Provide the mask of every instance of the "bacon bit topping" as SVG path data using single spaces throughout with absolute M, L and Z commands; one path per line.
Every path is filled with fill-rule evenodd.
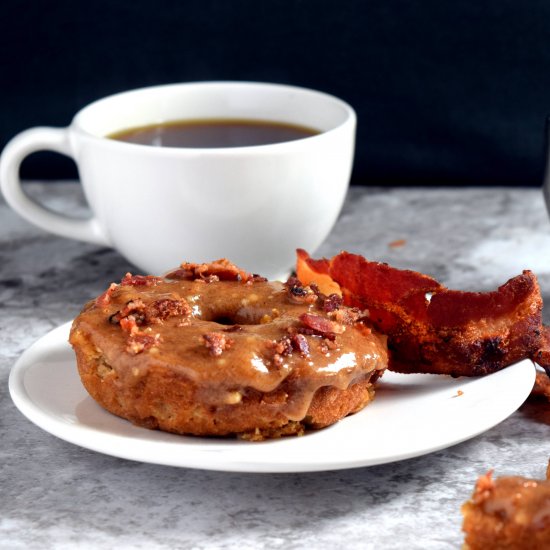
M 135 334 L 139 329 L 135 318 L 133 315 L 129 315 L 129 316 L 121 318 L 119 322 L 122 330 L 130 335 Z
M 160 334 L 154 334 L 139 330 L 136 320 L 131 314 L 130 316 L 120 319 L 120 325 L 122 330 L 128 334 L 126 350 L 130 354 L 135 355 L 160 344 L 161 340 Z
M 368 315 L 366 312 L 363 312 L 356 308 L 343 308 L 335 311 L 331 314 L 332 318 L 338 323 L 346 325 L 352 325 L 362 318 Z
M 295 277 L 290 277 L 285 284 L 288 291 L 288 296 L 290 301 L 297 304 L 312 304 L 316 302 L 319 296 L 311 287 L 307 286 L 304 287 L 300 281 Z
M 273 342 L 275 352 L 280 355 L 285 356 L 290 355 L 293 349 L 292 342 L 290 338 L 285 336 L 277 341 Z
M 299 351 L 302 356 L 308 356 L 310 352 L 309 346 L 308 342 L 306 338 L 303 334 L 296 334 L 291 337 L 292 346 L 295 350 Z
M 343 304 L 343 298 L 337 294 L 333 293 L 328 296 L 324 297 L 323 304 L 323 311 L 328 312 L 326 313 L 331 313 L 341 308 Z
M 293 286 L 303 286 L 301 282 L 297 277 L 291 276 L 290 276 L 284 284 L 285 287 L 289 288 Z
M 126 347 L 126 351 L 131 354 L 135 355 L 151 348 L 159 345 L 161 341 L 161 337 L 159 333 L 154 334 L 150 334 L 143 332 L 139 331 L 130 335 L 128 338 Z
M 111 283 L 109 287 L 106 291 L 96 298 L 95 303 L 96 307 L 105 308 L 110 304 L 111 300 L 111 296 L 114 291 L 118 286 L 116 283 Z
M 239 281 L 246 282 L 256 277 L 233 264 L 226 259 L 221 259 L 210 263 L 196 264 L 198 263 L 185 263 L 181 264 L 180 268 L 169 273 L 165 277 L 169 279 L 186 280 L 202 280 L 206 282 L 216 282 L 221 280 L 226 281 Z
M 311 329 L 314 333 L 322 336 L 329 337 L 329 335 L 342 334 L 345 330 L 345 326 L 318 315 L 303 313 L 299 318 L 301 322 L 307 329 Z
M 163 282 L 162 278 L 150 275 L 145 276 L 139 275 L 133 275 L 130 273 L 126 273 L 120 284 L 122 286 L 154 286 L 157 284 Z
M 284 361 L 284 357 L 289 355 L 293 352 L 293 347 L 291 339 L 287 336 L 283 336 L 280 340 L 273 340 L 266 343 L 267 347 L 271 349 L 274 353 L 272 359 L 273 363 L 278 367 L 281 367 Z
M 127 352 L 133 355 L 137 354 L 159 345 L 162 340 L 160 334 L 156 333 L 157 334 L 150 333 L 151 329 L 140 330 L 138 323 L 138 319 L 141 321 L 142 317 L 136 318 L 132 313 L 130 315 L 120 318 L 119 323 L 122 330 L 128 334 L 126 349 Z
M 204 334 L 203 337 L 204 344 L 209 351 L 210 355 L 218 357 L 227 349 L 228 349 L 233 345 L 234 341 L 233 339 L 229 338 L 224 334 L 219 332 L 212 332 Z
M 161 299 L 154 301 L 149 304 L 145 304 L 140 298 L 128 302 L 125 307 L 111 316 L 108 320 L 114 324 L 118 323 L 127 316 L 133 316 L 138 327 L 148 323 L 159 323 L 170 317 L 177 316 L 183 316 L 188 317 L 191 313 L 191 308 L 185 299 Z
M 294 351 L 298 351 L 303 356 L 307 356 L 310 354 L 310 350 L 308 341 L 304 335 L 300 333 L 294 333 L 290 336 L 284 336 L 280 339 L 271 341 L 267 343 L 267 347 L 273 351 L 273 355 L 272 359 L 275 365 L 280 366 L 284 363 L 284 357 L 291 355 Z
M 148 305 L 146 312 L 146 318 L 148 322 L 155 323 L 168 319 L 169 317 L 182 316 L 189 316 L 191 313 L 191 308 L 186 300 L 182 298 L 178 299 L 172 299 L 166 298 L 157 300 Z
M 320 342 L 319 348 L 321 352 L 321 353 L 325 354 L 330 353 L 328 352 L 335 349 L 338 347 L 336 343 L 333 339 L 325 338 Z
M 130 314 L 134 319 L 138 326 L 145 324 L 146 319 L 145 310 L 146 306 L 140 298 L 133 300 L 129 301 L 124 308 L 109 317 L 110 323 L 115 324 L 119 323 L 123 318 L 127 318 Z

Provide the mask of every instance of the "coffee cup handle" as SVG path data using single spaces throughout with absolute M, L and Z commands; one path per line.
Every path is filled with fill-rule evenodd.
M 86 219 L 78 219 L 51 211 L 28 197 L 23 190 L 19 174 L 20 166 L 25 157 L 37 151 L 50 150 L 74 158 L 67 128 L 36 127 L 22 132 L 13 138 L 5 147 L 0 158 L 0 186 L 7 203 L 26 220 L 42 229 L 61 236 L 105 246 L 112 246 L 101 226 L 98 219 L 94 216 Z

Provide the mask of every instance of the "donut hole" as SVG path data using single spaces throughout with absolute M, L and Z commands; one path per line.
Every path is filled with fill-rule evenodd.
M 213 322 L 218 324 L 231 326 L 234 325 L 238 324 L 235 319 L 229 316 L 225 315 L 222 315 L 217 317 L 212 320 Z
M 207 320 L 218 324 L 227 326 L 242 325 L 258 325 L 265 322 L 267 312 L 262 308 L 255 308 L 247 307 L 245 308 L 241 308 L 235 311 L 224 311 L 212 312 L 212 315 Z

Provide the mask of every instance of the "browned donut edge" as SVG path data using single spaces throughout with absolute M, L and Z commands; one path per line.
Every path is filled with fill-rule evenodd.
M 288 435 L 302 435 L 306 429 L 317 429 L 331 425 L 348 415 L 357 412 L 366 406 L 374 397 L 374 384 L 379 372 L 373 371 L 369 377 L 355 383 L 343 390 L 333 387 L 323 387 L 316 391 L 303 421 L 291 421 L 279 411 L 285 396 L 284 384 L 274 392 L 267 394 L 250 389 L 245 392 L 238 403 L 218 406 L 214 409 L 196 397 L 197 388 L 193 383 L 173 370 L 153 366 L 134 384 L 121 383 L 115 369 L 108 365 L 103 356 L 89 345 L 73 340 L 78 369 L 83 385 L 94 400 L 111 413 L 142 427 L 175 433 L 202 436 L 237 436 L 243 439 L 256 441 Z

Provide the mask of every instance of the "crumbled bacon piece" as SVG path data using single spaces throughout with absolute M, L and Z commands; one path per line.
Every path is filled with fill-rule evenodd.
M 112 294 L 118 286 L 116 283 L 111 283 L 108 289 L 95 299 L 95 305 L 98 307 L 103 308 L 107 307 L 110 303 Z
M 291 332 L 291 336 L 285 336 L 280 339 L 269 342 L 268 346 L 274 351 L 273 361 L 279 366 L 283 363 L 284 357 L 291 355 L 294 351 L 298 351 L 303 356 L 308 356 L 310 353 L 309 343 L 305 335 L 299 332 Z
M 235 341 L 228 337 L 224 334 L 219 332 L 211 332 L 209 333 L 203 334 L 202 339 L 203 337 L 204 344 L 209 351 L 210 355 L 217 357 L 221 355 L 224 351 L 232 346 Z
M 145 310 L 146 306 L 141 299 L 137 298 L 128 302 L 125 307 L 114 314 L 110 316 L 109 321 L 114 324 L 119 323 L 122 319 L 132 315 L 137 325 L 141 326 L 141 325 L 145 324 L 146 318 Z
M 288 288 L 288 287 L 297 286 L 302 286 L 302 283 L 298 278 L 294 276 L 290 276 L 284 284 L 284 286 Z
M 177 299 L 163 298 L 150 303 L 147 307 L 145 313 L 147 322 L 156 323 L 168 319 L 169 317 L 180 316 L 189 316 L 191 313 L 191 308 L 186 300 L 182 298 Z
M 156 346 L 158 346 L 161 341 L 161 337 L 160 334 L 151 334 L 141 331 L 137 331 L 130 335 L 127 340 L 126 351 L 131 354 L 135 355 Z
M 133 275 L 130 273 L 126 273 L 120 284 L 122 286 L 154 286 L 164 280 L 162 278 L 151 275 L 144 276 L 140 275 Z
M 300 352 L 301 356 L 308 356 L 310 352 L 308 341 L 304 335 L 299 333 L 292 336 L 291 340 L 293 348 Z
M 285 336 L 278 340 L 274 340 L 270 341 L 266 344 L 269 349 L 273 351 L 272 362 L 278 367 L 282 366 L 285 357 L 291 354 L 293 350 L 292 342 L 290 337 Z
M 292 342 L 290 338 L 285 336 L 279 340 L 274 342 L 274 348 L 276 352 L 280 355 L 285 356 L 291 354 L 293 349 Z
M 310 282 L 308 286 L 314 291 L 317 296 L 325 298 L 325 297 L 321 292 L 318 286 L 315 282 Z
M 313 330 L 317 334 L 323 336 L 341 334 L 345 331 L 345 326 L 324 317 L 317 315 L 306 313 L 302 313 L 299 318 L 302 324 L 307 328 Z
M 177 269 L 164 276 L 169 279 L 188 280 L 202 280 L 208 282 L 213 282 L 221 280 L 226 281 L 239 281 L 246 282 L 254 278 L 254 276 L 238 267 L 226 259 L 222 259 L 209 263 L 198 264 L 196 263 L 184 263 Z
M 323 310 L 328 313 L 331 313 L 341 308 L 343 304 L 343 299 L 339 294 L 333 293 L 328 296 L 324 297 L 323 304 Z
M 309 287 L 292 287 L 289 291 L 289 296 L 291 301 L 298 304 L 312 304 L 317 301 L 318 297 Z
M 110 322 L 114 324 L 119 323 L 122 319 L 131 315 L 135 320 L 138 327 L 148 323 L 158 323 L 170 317 L 176 316 L 180 316 L 184 317 L 190 315 L 191 309 L 186 300 L 182 299 L 173 299 L 165 298 L 154 301 L 146 305 L 140 298 L 128 301 L 124 308 L 109 317 Z
M 303 286 L 301 282 L 295 277 L 290 277 L 285 284 L 288 292 L 288 296 L 290 301 L 297 304 L 314 304 L 318 299 L 318 295 L 310 286 Z
M 336 322 L 342 324 L 347 325 L 351 325 L 355 324 L 358 320 L 365 316 L 365 313 L 356 308 L 350 308 L 346 307 L 346 308 L 339 309 L 333 312 L 331 316 Z
M 323 338 L 320 343 L 319 348 L 321 352 L 322 353 L 326 354 L 330 351 L 337 348 L 337 345 L 334 339 L 327 338 Z
M 130 315 L 120 319 L 120 326 L 122 330 L 128 334 L 126 350 L 130 354 L 135 355 L 160 344 L 161 340 L 160 334 L 155 334 L 140 330 L 137 324 L 134 316 Z
M 293 287 L 289 289 L 289 296 L 291 301 L 298 304 L 312 304 L 316 302 L 318 298 L 317 294 L 312 291 L 310 287 Z
M 138 326 L 135 317 L 131 315 L 122 318 L 118 321 L 122 330 L 130 335 L 135 334 L 138 330 Z

